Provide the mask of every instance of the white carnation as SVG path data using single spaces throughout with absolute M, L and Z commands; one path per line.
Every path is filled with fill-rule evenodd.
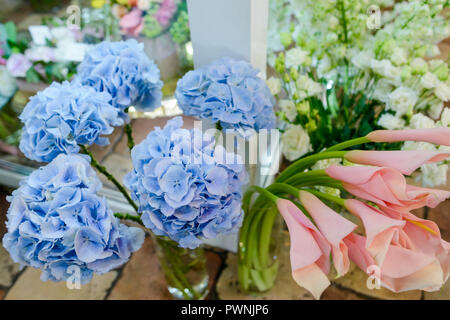
M 396 116 L 389 113 L 383 113 L 378 120 L 377 124 L 383 128 L 390 130 L 398 129 L 402 129 L 405 125 L 405 121 L 402 119 Z
M 291 100 L 283 99 L 285 100 L 280 100 L 279 105 L 281 109 L 284 113 L 288 120 L 292 122 L 294 121 L 297 115 L 297 110 L 295 105 Z
M 401 116 L 407 113 L 414 107 L 417 102 L 418 98 L 416 92 L 411 89 L 407 87 L 400 87 L 395 90 L 389 94 L 388 99 L 386 106 L 387 109 L 395 111 L 397 116 Z
M 269 89 L 271 91 L 272 95 L 277 95 L 281 90 L 281 80 L 275 77 L 270 77 L 266 82 Z
M 295 125 L 288 128 L 283 134 L 281 139 L 282 145 L 282 152 L 286 159 L 293 161 L 304 155 L 309 152 L 312 151 L 312 147 L 310 143 L 310 138 L 306 130 L 305 130 L 300 126 Z

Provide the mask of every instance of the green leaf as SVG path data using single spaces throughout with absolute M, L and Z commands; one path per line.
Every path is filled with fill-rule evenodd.
M 4 26 L 7 34 L 7 38 L 9 42 L 10 41 L 14 43 L 16 42 L 17 36 L 16 26 L 15 26 L 14 22 L 10 21 L 9 21 L 4 24 Z
M 35 71 L 33 67 L 30 67 L 26 73 L 26 81 L 31 83 L 35 83 L 40 82 L 40 78 L 39 74 Z

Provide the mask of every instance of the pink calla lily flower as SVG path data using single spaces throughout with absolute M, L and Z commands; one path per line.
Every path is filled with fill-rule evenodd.
M 397 169 L 382 167 L 348 166 L 337 166 L 333 165 L 325 170 L 329 176 L 342 182 L 345 189 L 349 192 L 356 196 L 366 200 L 371 201 L 381 206 L 404 212 L 408 212 L 414 209 L 428 206 L 432 208 L 436 207 L 439 203 L 450 197 L 450 192 L 448 191 L 418 187 L 407 184 L 404 176 Z
M 338 275 L 341 276 L 348 272 L 350 264 L 347 247 L 343 241 L 343 239 L 353 232 L 358 226 L 344 218 L 327 206 L 314 195 L 305 191 L 300 191 L 299 198 L 302 204 L 309 213 L 322 234 L 330 244 L 332 251 L 333 262 Z
M 291 241 L 290 255 L 292 275 L 297 284 L 311 292 L 315 299 L 319 299 L 323 291 L 331 284 L 327 276 L 330 269 L 330 264 L 329 257 L 331 249 L 327 241 L 320 232 L 295 204 L 288 200 L 279 198 L 277 201 L 278 210 L 283 217 L 288 227 Z
M 450 157 L 450 152 L 428 151 L 401 151 L 397 150 L 393 151 L 376 151 L 354 150 L 355 151 L 350 151 L 345 154 L 345 159 L 351 162 L 359 164 L 383 167 L 390 167 L 399 170 L 402 174 L 409 175 L 413 173 L 417 169 L 424 164 L 429 163 L 438 162 Z
M 441 145 L 450 146 L 450 127 L 438 127 L 434 128 L 419 129 L 397 130 L 377 130 L 370 133 L 366 136 L 370 141 L 377 142 L 390 142 L 411 141 L 415 141 L 428 142 L 434 144 Z
M 119 24 L 121 28 L 125 33 L 129 35 L 138 36 L 141 32 L 144 26 L 144 21 L 142 17 L 142 11 L 138 9 L 133 9 L 133 10 L 123 16 L 120 20 Z

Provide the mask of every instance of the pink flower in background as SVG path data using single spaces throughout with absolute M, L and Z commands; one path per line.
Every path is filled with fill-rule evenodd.
M 21 54 L 12 54 L 9 58 L 6 64 L 7 69 L 11 74 L 12 75 L 16 77 L 25 77 L 28 70 L 32 65 L 32 64 L 25 55 Z
M 319 299 L 322 293 L 331 283 L 327 277 L 330 270 L 330 257 L 331 248 L 328 242 L 319 231 L 297 206 L 290 201 L 280 198 L 277 202 L 278 210 L 283 217 L 288 227 L 290 238 L 290 256 L 292 275 L 297 284 L 311 292 L 315 299 Z
M 121 28 L 124 33 L 129 35 L 138 36 L 141 32 L 143 28 L 144 24 L 144 21 L 142 17 L 142 11 L 138 9 L 134 9 L 128 13 L 121 18 L 119 24 Z
M 175 12 L 177 7 L 173 0 L 163 0 L 163 1 L 157 12 L 155 16 L 156 20 L 160 23 L 162 27 L 167 27 Z

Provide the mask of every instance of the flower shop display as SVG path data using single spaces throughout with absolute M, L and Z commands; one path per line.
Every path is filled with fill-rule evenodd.
M 319 151 L 342 141 L 364 135 L 375 129 L 414 129 L 447 126 L 449 110 L 444 105 L 449 99 L 450 88 L 447 62 L 436 57 L 439 53 L 438 43 L 450 35 L 448 15 L 448 1 L 355 1 L 351 0 L 325 1 L 319 4 L 308 0 L 293 0 L 283 1 L 273 0 L 269 32 L 269 61 L 278 74 L 267 81 L 278 102 L 279 109 L 278 116 L 283 122 L 283 154 L 291 162 L 312 151 Z M 448 165 L 445 161 L 423 165 L 415 178 L 425 186 L 445 185 Z M 437 150 L 435 146 L 426 143 L 406 142 L 399 145 L 403 150 Z M 387 144 L 376 148 L 397 148 L 397 145 Z M 374 148 L 373 143 L 364 148 Z

